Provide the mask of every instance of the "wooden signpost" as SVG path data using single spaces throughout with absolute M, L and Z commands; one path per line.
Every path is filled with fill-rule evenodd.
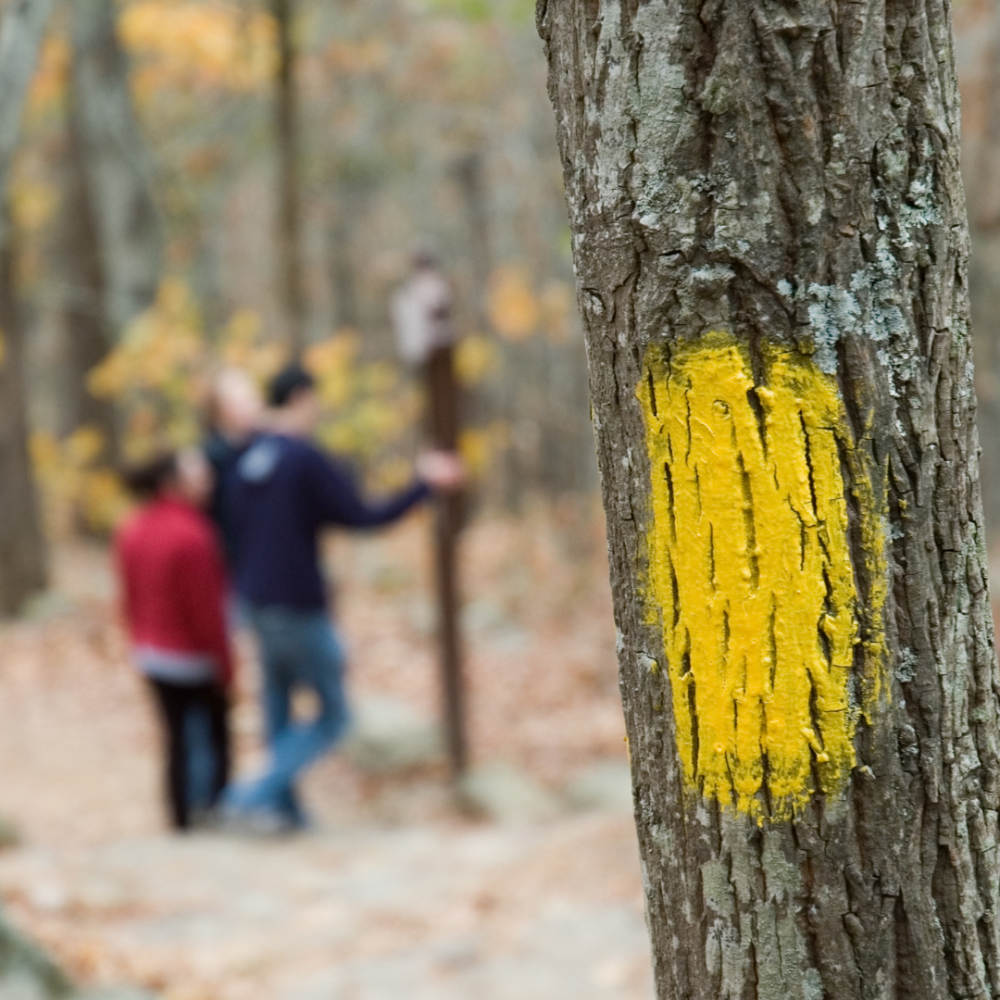
M 398 292 L 393 303 L 393 312 L 400 352 L 404 360 L 422 371 L 427 396 L 428 416 L 427 430 L 433 449 L 457 451 L 459 434 L 458 389 L 454 365 L 455 334 L 451 319 L 451 293 L 446 281 L 435 268 L 432 257 L 425 253 L 416 255 L 414 271 L 410 279 Z M 460 778 L 466 769 L 468 753 L 465 720 L 465 703 L 460 636 L 457 552 L 463 500 L 458 491 L 437 496 L 435 507 L 435 562 L 438 603 L 438 624 L 446 732 L 449 755 L 454 777 Z
M 436 506 L 436 577 L 439 606 L 439 634 L 448 744 L 453 770 L 457 777 L 464 772 L 467 761 L 467 746 L 465 728 L 464 695 L 459 630 L 459 604 L 457 562 L 457 551 L 463 498 L 458 491 L 438 496 Z M 426 388 L 428 399 L 431 437 L 435 448 L 455 452 L 458 444 L 458 392 L 454 369 L 454 346 L 449 344 L 434 348 L 425 365 Z

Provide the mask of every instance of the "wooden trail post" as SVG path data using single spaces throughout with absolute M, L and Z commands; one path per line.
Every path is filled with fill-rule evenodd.
M 435 516 L 436 546 L 436 578 L 439 606 L 439 635 L 448 745 L 453 771 L 457 777 L 464 772 L 467 761 L 467 747 L 464 712 L 464 693 L 459 632 L 459 605 L 457 563 L 457 552 L 461 515 L 461 494 L 454 492 L 437 497 Z M 453 361 L 454 347 L 449 344 L 434 349 L 425 365 L 426 390 L 428 397 L 431 437 L 435 448 L 451 451 L 458 449 L 458 393 Z
M 417 254 L 413 275 L 394 298 L 393 313 L 400 352 L 404 360 L 422 370 L 428 402 L 427 429 L 433 448 L 448 451 L 457 450 L 459 429 L 458 388 L 454 367 L 454 331 L 451 321 L 451 294 L 447 282 L 437 271 L 429 254 Z M 449 755 L 454 776 L 458 779 L 464 773 L 467 762 L 464 692 L 460 637 L 457 553 L 462 507 L 461 494 L 455 492 L 437 496 L 435 503 L 435 565 L 438 602 L 438 622 L 445 721 Z

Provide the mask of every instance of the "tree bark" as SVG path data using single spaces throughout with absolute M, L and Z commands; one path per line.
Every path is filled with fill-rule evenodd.
M 352 178 L 343 178 L 332 182 L 338 191 L 332 209 L 332 218 L 328 232 L 329 279 L 333 302 L 333 329 L 359 329 L 362 324 L 359 302 L 357 274 L 355 268 L 356 251 L 354 244 L 359 222 L 363 217 L 368 194 L 367 185 Z
M 468 264 L 472 285 L 469 292 L 470 304 L 477 327 L 482 332 L 488 331 L 490 326 L 486 304 L 486 293 L 492 268 L 488 203 L 488 195 L 483 166 L 483 154 L 476 149 L 465 154 L 455 162 L 454 172 L 462 197 L 468 235 Z
M 658 995 L 669 1000 L 980 998 L 1000 995 L 998 681 L 983 543 L 967 292 L 968 240 L 958 161 L 958 112 L 949 8 L 943 0 L 778 3 L 771 0 L 539 0 L 537 21 L 547 49 L 584 321 L 608 531 L 623 694 Z
M 85 426 L 92 426 L 101 432 L 107 445 L 115 452 L 116 429 L 113 405 L 109 401 L 97 398 L 87 390 L 87 374 L 105 358 L 112 342 L 105 310 L 104 279 L 98 234 L 87 178 L 84 147 L 78 102 L 71 79 L 67 113 L 68 153 L 65 165 L 65 178 L 61 225 L 60 262 L 63 285 L 62 302 L 63 332 L 65 339 L 65 365 L 60 415 L 63 432 L 68 433 Z
M 0 329 L 3 333 L 3 357 L 0 361 L 0 616 L 17 614 L 32 595 L 44 589 L 47 583 L 47 552 L 41 525 L 39 504 L 27 445 L 28 435 L 27 406 L 24 376 L 23 330 L 17 308 L 11 242 L 9 236 L 0 249 Z
M 10 230 L 6 202 L 10 170 L 19 137 L 23 107 L 52 4 L 51 0 L 16 0 L 5 7 L 0 22 L 0 351 L 0 535 L 0 615 L 15 614 L 32 594 L 44 588 L 47 580 L 46 553 L 27 443 L 28 425 L 24 381 L 22 331 L 16 306 Z
M 18 145 L 23 108 L 36 62 L 39 49 L 55 0 L 14 0 L 4 9 L 0 23 L 0 192 L 6 192 L 12 161 Z M 9 220 L 4 213 L 0 213 L 0 245 L 6 241 Z
M 117 35 L 117 6 L 114 0 L 74 0 L 72 7 L 72 96 L 81 164 L 100 254 L 100 267 L 103 274 L 103 315 L 110 334 L 117 337 L 135 317 L 147 309 L 155 298 L 161 271 L 161 230 L 151 191 L 142 135 L 136 121 L 129 87 L 128 62 Z
M 275 130 L 278 158 L 278 235 L 277 243 L 281 300 L 283 304 L 289 346 L 296 355 L 305 348 L 305 312 L 300 237 L 300 203 L 298 157 L 298 116 L 295 74 L 296 56 L 293 34 L 294 9 L 293 0 L 272 0 L 272 14 L 276 23 L 278 39 L 278 66 L 275 101 Z

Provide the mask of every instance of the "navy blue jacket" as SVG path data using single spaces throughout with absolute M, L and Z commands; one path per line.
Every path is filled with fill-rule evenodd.
M 259 437 L 240 458 L 232 491 L 232 512 L 236 538 L 234 571 L 237 592 L 254 605 L 276 605 L 299 610 L 320 610 L 327 604 L 318 551 L 318 533 L 326 524 L 360 528 L 379 526 L 395 520 L 428 494 L 428 488 L 419 481 L 401 493 L 380 502 L 366 502 L 349 470 L 305 439 L 269 434 Z
M 203 450 L 214 471 L 213 491 L 207 512 L 219 529 L 227 565 L 232 566 L 235 557 L 236 541 L 236 530 L 233 520 L 233 493 L 237 477 L 237 468 L 239 460 L 248 448 L 250 442 L 235 444 L 218 432 L 213 431 L 203 444 Z

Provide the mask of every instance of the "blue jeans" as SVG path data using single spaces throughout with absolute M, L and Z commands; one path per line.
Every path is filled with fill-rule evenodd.
M 257 778 L 229 787 L 225 797 L 227 805 L 238 810 L 275 812 L 284 815 L 296 823 L 304 822 L 295 790 L 295 778 L 339 740 L 350 721 L 343 686 L 344 657 L 341 645 L 325 611 L 300 611 L 279 606 L 257 606 L 247 604 L 247 616 L 258 637 L 261 653 L 263 677 L 262 698 L 266 735 L 270 752 L 269 767 Z M 303 689 L 315 694 L 318 705 L 316 716 L 308 721 L 298 721 L 292 718 L 292 694 Z

